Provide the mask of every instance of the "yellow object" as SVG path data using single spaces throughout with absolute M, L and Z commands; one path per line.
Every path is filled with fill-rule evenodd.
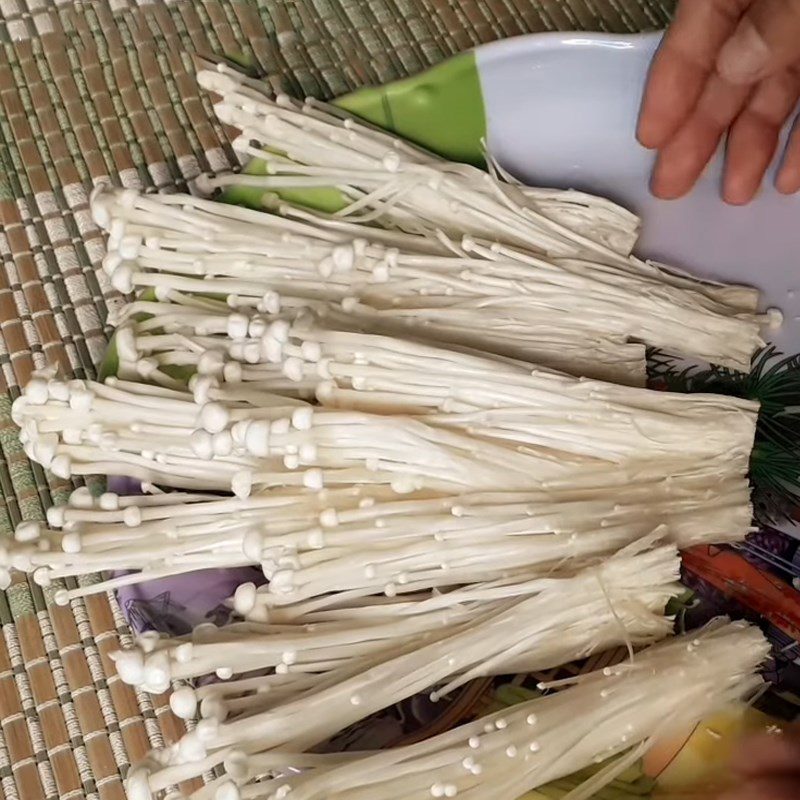
M 690 731 L 666 739 L 651 749 L 643 759 L 642 768 L 645 775 L 656 780 L 657 787 L 652 794 L 653 800 L 680 800 L 694 796 L 707 797 L 709 791 L 717 791 L 725 787 L 728 782 L 729 767 L 734 749 L 742 737 L 768 731 L 780 732 L 780 722 L 754 709 L 744 706 L 717 714 Z
M 743 737 L 765 732 L 780 732 L 782 723 L 752 708 L 741 706 L 717 714 L 691 729 L 666 737 L 650 750 L 642 760 L 627 770 L 594 796 L 593 800 L 708 800 L 725 788 L 729 781 L 729 768 L 735 747 Z M 524 795 L 520 800 L 561 800 L 590 777 L 595 769 L 588 769 L 564 779 L 538 788 Z

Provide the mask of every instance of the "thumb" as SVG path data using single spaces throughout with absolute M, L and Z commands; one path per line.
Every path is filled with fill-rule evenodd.
M 732 83 L 741 85 L 754 83 L 800 59 L 800 0 L 756 0 L 740 21 L 735 31 L 723 47 L 717 59 L 717 70 L 724 79 Z

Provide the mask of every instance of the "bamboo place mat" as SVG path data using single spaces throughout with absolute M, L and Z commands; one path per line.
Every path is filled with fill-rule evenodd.
M 200 171 L 227 169 L 234 162 L 230 146 L 193 79 L 193 58 L 237 55 L 292 93 L 330 98 L 361 86 L 406 76 L 476 44 L 529 31 L 568 29 L 627 31 L 658 28 L 666 22 L 669 8 L 657 0 L 219 0 L 164 2 L 119 0 L 0 0 L 0 382 L 0 490 L 0 535 L 8 536 L 21 519 L 41 519 L 48 504 L 65 499 L 71 487 L 25 459 L 10 417 L 10 405 L 34 368 L 54 363 L 66 375 L 93 377 L 108 338 L 107 310 L 119 301 L 99 268 L 104 243 L 87 210 L 88 190 L 103 179 L 129 187 L 181 188 Z M 130 635 L 113 597 L 96 596 L 63 609 L 48 605 L 48 594 L 19 577 L 0 598 L 0 796 L 12 800 L 123 799 L 122 779 L 130 763 L 181 734 L 182 724 L 172 717 L 164 699 L 137 694 L 115 676 L 108 654 Z

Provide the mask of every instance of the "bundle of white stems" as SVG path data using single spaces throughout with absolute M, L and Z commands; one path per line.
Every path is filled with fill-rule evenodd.
M 340 484 L 389 484 L 397 491 L 525 490 L 614 484 L 614 475 L 634 478 L 639 468 L 647 472 L 658 459 L 664 475 L 681 474 L 724 456 L 726 473 L 745 478 L 757 417 L 758 404 L 730 397 L 670 394 L 575 379 L 546 372 L 476 374 L 460 353 L 441 350 L 441 359 L 453 362 L 448 381 L 464 371 L 465 400 L 479 409 L 470 414 L 457 391 L 451 399 L 456 409 L 431 415 L 385 415 L 347 409 L 316 408 L 301 401 L 263 391 L 221 390 L 219 399 L 112 378 L 104 383 L 33 378 L 12 409 L 28 454 L 62 478 L 91 473 L 119 474 L 179 488 L 228 490 L 247 497 L 254 486 L 306 486 L 313 489 Z M 433 399 L 447 408 L 445 397 Z M 498 384 L 508 377 L 509 387 Z
M 186 293 L 220 293 L 236 310 L 271 312 L 304 304 L 346 313 L 351 320 L 376 332 L 405 334 L 411 327 L 424 330 L 425 337 L 527 359 L 576 374 L 641 385 L 644 381 L 644 348 L 641 342 L 745 370 L 754 351 L 763 344 L 758 327 L 765 319 L 754 313 L 757 293 L 735 287 L 712 287 L 686 281 L 676 286 L 663 276 L 617 269 L 601 263 L 567 260 L 558 261 L 463 237 L 457 244 L 444 236 L 433 240 L 375 229 L 328 231 L 322 218 L 299 221 L 184 195 L 145 195 L 100 187 L 91 200 L 96 220 L 111 233 L 105 268 L 120 291 L 152 288 L 162 295 L 171 292 L 202 309 L 220 307 L 212 301 L 186 298 Z M 383 243 L 387 235 L 400 241 Z
M 302 710 L 297 726 L 292 725 L 292 744 L 310 736 L 307 746 L 314 745 L 358 719 L 435 686 L 434 700 L 478 676 L 541 670 L 621 644 L 639 646 L 661 639 L 672 632 L 672 621 L 662 615 L 668 599 L 683 591 L 677 582 L 680 562 L 674 545 L 647 550 L 654 542 L 650 537 L 595 565 L 542 578 L 512 579 L 473 585 L 436 594 L 418 594 L 377 605 L 374 597 L 344 605 L 341 596 L 335 608 L 306 610 L 300 618 L 292 614 L 291 622 L 235 623 L 218 630 L 202 625 L 191 636 L 153 640 L 148 636 L 132 649 L 114 655 L 121 678 L 156 694 L 165 691 L 175 681 L 215 674 L 224 678 L 236 675 L 256 691 L 242 691 L 235 682 L 177 691 L 171 702 L 179 716 L 193 716 L 199 705 L 202 717 L 226 722 L 214 733 L 214 741 L 223 744 L 247 726 L 234 724 L 247 717 L 262 730 L 267 719 L 278 721 Z M 256 686 L 243 674 L 272 669 Z M 309 713 L 311 704 L 321 711 Z
M 222 121 L 242 131 L 234 146 L 243 156 L 260 160 L 267 175 L 226 175 L 198 180 L 201 192 L 234 184 L 264 188 L 267 206 L 270 194 L 287 188 L 334 187 L 342 197 L 342 209 L 333 215 L 316 215 L 315 222 L 325 218 L 329 228 L 340 230 L 343 221 L 371 231 L 376 223 L 385 228 L 402 230 L 434 240 L 446 237 L 481 238 L 501 249 L 506 246 L 586 268 L 606 264 L 606 277 L 627 273 L 654 276 L 659 284 L 688 287 L 725 301 L 729 311 L 754 312 L 758 293 L 743 287 L 700 287 L 698 283 L 630 256 L 639 226 L 635 216 L 608 201 L 583 194 L 526 187 L 513 180 L 490 160 L 491 175 L 471 166 L 446 161 L 312 99 L 300 103 L 284 95 L 273 97 L 267 89 L 224 67 L 219 72 L 203 71 L 197 75 L 201 85 L 223 97 L 214 109 Z M 277 212 L 304 220 L 304 211 L 278 201 Z
M 332 328 L 306 312 L 293 324 L 285 319 L 270 322 L 259 315 L 188 307 L 183 304 L 139 302 L 123 313 L 117 340 L 121 374 L 177 388 L 181 384 L 167 373 L 170 366 L 187 366 L 198 372 L 190 385 L 196 403 L 218 402 L 257 405 L 262 396 L 291 394 L 308 397 L 311 391 L 321 406 L 387 415 L 414 415 L 434 426 L 463 431 L 471 435 L 612 460 L 656 449 L 663 455 L 679 452 L 688 457 L 729 453 L 733 459 L 749 458 L 756 403 L 713 395 L 681 396 L 574 378 L 522 362 L 462 348 L 439 346 L 416 340 Z M 591 437 L 586 437 L 586 424 L 592 423 Z M 145 321 L 136 320 L 141 313 L 149 314 Z
M 4 550 L 4 565 L 30 572 L 37 583 L 47 587 L 53 580 L 93 572 L 124 572 L 128 573 L 55 594 L 56 603 L 149 580 L 205 569 L 252 565 L 260 567 L 269 583 L 257 591 L 237 594 L 236 611 L 254 621 L 286 620 L 291 606 L 315 598 L 318 605 L 338 602 L 340 592 L 349 597 L 410 595 L 431 588 L 543 575 L 560 566 L 610 554 L 657 528 L 679 547 L 742 539 L 752 523 L 748 487 L 743 477 L 714 475 L 721 465 L 665 481 L 660 471 L 623 481 L 624 491 L 617 498 L 607 485 L 586 489 L 571 487 L 544 491 L 441 494 L 424 491 L 398 497 L 388 486 L 351 486 L 318 491 L 305 488 L 274 489 L 243 498 L 177 493 L 121 498 L 110 492 L 93 501 L 80 489 L 67 504 L 49 509 L 48 526 L 24 522 Z
M 193 800 L 223 798 L 319 800 L 420 800 L 432 797 L 466 797 L 476 800 L 515 800 L 527 791 L 594 764 L 609 763 L 570 796 L 570 800 L 585 800 L 638 760 L 657 739 L 688 728 L 710 714 L 753 696 L 763 683 L 754 673 L 770 649 L 760 631 L 743 623 L 720 623 L 699 632 L 678 637 L 637 654 L 633 661 L 576 678 L 574 686 L 471 722 L 419 743 L 377 753 L 321 755 L 308 754 L 290 746 L 274 749 L 262 748 L 252 719 L 241 720 L 243 738 L 234 744 L 222 744 L 206 757 L 202 741 L 208 720 L 202 721 L 194 735 L 196 748 L 180 744 L 131 769 L 127 786 L 130 800 L 142 800 L 205 769 L 223 764 L 225 774 L 191 796 Z M 284 736 L 291 737 L 298 718 L 284 721 Z M 225 726 L 208 725 L 209 734 Z
M 344 208 L 338 216 L 363 224 L 377 220 L 387 227 L 429 236 L 439 230 L 456 235 L 467 233 L 513 244 L 554 256 L 604 256 L 613 262 L 626 259 L 635 243 L 640 221 L 635 216 L 608 201 L 576 193 L 528 189 L 501 183 L 472 166 L 449 162 L 312 99 L 302 103 L 284 95 L 272 96 L 268 88 L 224 67 L 217 71 L 203 70 L 197 76 L 200 86 L 222 97 L 213 109 L 221 121 L 238 129 L 242 134 L 234 144 L 239 153 L 261 158 L 269 152 L 267 176 L 226 176 L 205 182 L 210 188 L 231 183 L 262 188 L 268 193 L 287 188 L 334 187 L 342 194 Z
M 107 499 L 107 508 L 52 510 L 50 524 L 68 526 L 63 535 L 23 524 L 4 564 L 30 570 L 41 584 L 86 570 L 140 570 L 80 593 L 203 568 L 259 564 L 271 582 L 268 603 L 291 603 L 331 591 L 391 592 L 494 579 L 516 567 L 536 569 L 564 558 L 609 552 L 663 524 L 678 545 L 742 538 L 749 528 L 751 512 L 746 474 L 756 419 L 756 404 L 708 395 L 670 395 L 576 379 L 493 358 L 356 333 L 292 329 L 275 322 L 264 333 L 269 348 L 274 344 L 292 379 L 304 380 L 305 372 L 324 371 L 323 401 L 341 390 L 329 387 L 335 373 L 346 382 L 350 409 L 317 408 L 257 384 L 217 384 L 216 374 L 226 375 L 224 359 L 208 358 L 210 371 L 193 379 L 193 393 L 118 380 L 61 382 L 48 374 L 33 378 L 12 408 L 27 454 L 61 477 L 102 473 L 195 490 L 233 490 L 240 499 L 200 502 Z M 360 401 L 392 389 L 393 406 L 380 411 L 423 412 L 416 416 L 358 411 Z M 365 376 L 346 376 L 354 361 Z M 260 527 L 254 518 L 268 509 L 269 517 Z

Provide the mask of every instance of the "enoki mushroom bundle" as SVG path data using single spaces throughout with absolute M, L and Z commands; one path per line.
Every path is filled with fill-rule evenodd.
M 668 287 L 692 289 L 677 306 L 704 308 L 752 322 L 758 294 L 741 287 L 708 287 L 664 271 L 630 256 L 639 224 L 632 215 L 607 201 L 572 192 L 532 189 L 466 165 L 445 161 L 311 100 L 301 103 L 282 95 L 274 99 L 267 90 L 227 69 L 220 72 L 202 71 L 197 77 L 202 86 L 223 96 L 214 109 L 222 121 L 242 131 L 234 146 L 246 157 L 255 157 L 264 165 L 267 175 L 228 175 L 197 181 L 201 191 L 233 184 L 263 188 L 266 194 L 288 188 L 333 187 L 342 197 L 342 208 L 334 215 L 316 215 L 310 218 L 334 232 L 356 223 L 367 236 L 375 226 L 410 232 L 433 241 L 449 238 L 463 243 L 456 250 L 460 256 L 472 251 L 475 236 L 488 242 L 496 253 L 510 247 L 557 262 L 575 277 L 594 275 L 604 284 L 626 285 L 625 275 L 643 280 L 638 293 L 628 284 L 630 303 L 646 305 L 657 298 L 675 300 Z M 667 338 L 682 352 L 688 330 L 694 327 L 687 317 L 671 333 L 648 331 Z M 295 219 L 307 219 L 305 212 L 279 200 L 274 204 L 278 213 Z M 592 316 L 594 292 L 589 291 L 586 303 L 577 301 L 583 315 Z M 549 298 L 550 306 L 568 313 L 576 309 L 576 297 L 564 306 Z M 629 330 L 623 333 L 657 346 L 670 346 Z M 692 353 L 713 361 L 726 353 Z M 699 328 L 706 339 L 710 318 Z M 738 365 L 746 370 L 752 350 Z M 527 265 L 541 264 L 534 258 L 526 260 Z M 749 336 L 757 335 L 757 328 L 751 327 Z M 704 350 L 707 342 L 694 345 Z M 668 315 L 678 319 L 674 308 Z
M 633 661 L 579 677 L 571 687 L 471 722 L 419 743 L 371 754 L 312 755 L 291 747 L 271 748 L 269 736 L 245 719 L 241 724 L 241 738 L 227 746 L 215 738 L 222 726 L 203 719 L 187 741 L 132 769 L 127 784 L 130 800 L 142 800 L 205 769 L 223 766 L 224 774 L 192 796 L 192 800 L 220 797 L 276 800 L 290 796 L 295 800 L 406 800 L 461 796 L 482 800 L 515 800 L 527 791 L 591 765 L 608 763 L 572 796 L 577 800 L 585 800 L 642 756 L 658 737 L 690 728 L 712 712 L 749 698 L 763 683 L 754 673 L 770 649 L 760 631 L 743 623 L 721 623 L 700 632 L 678 637 L 637 654 Z
M 118 380 L 61 382 L 47 375 L 34 378 L 12 408 L 27 453 L 61 477 L 101 473 L 194 490 L 232 491 L 240 499 L 107 500 L 99 509 L 69 508 L 50 512 L 51 526 L 67 526 L 63 533 L 22 526 L 4 564 L 32 571 L 39 582 L 93 570 L 140 570 L 101 588 L 210 567 L 260 564 L 270 582 L 268 603 L 285 604 L 335 591 L 387 592 L 497 579 L 513 568 L 540 569 L 559 560 L 610 552 L 662 525 L 678 545 L 742 538 L 749 528 L 751 511 L 746 473 L 756 419 L 755 404 L 729 398 L 664 394 L 574 379 L 548 372 L 526 372 L 518 364 L 353 333 L 362 348 L 359 368 L 394 371 L 398 410 L 430 412 L 414 416 L 312 406 L 299 399 L 236 385 L 193 382 L 193 393 Z M 353 400 L 370 397 L 370 386 L 348 379 Z M 281 347 L 306 354 L 312 339 L 294 345 L 288 332 Z M 330 350 L 344 365 L 350 334 L 332 333 L 344 337 L 346 347 Z M 337 363 L 308 362 L 312 370 L 324 366 L 328 382 Z M 303 377 L 302 359 L 293 357 Z
M 490 406 L 472 414 L 442 411 L 434 416 L 384 415 L 348 409 L 318 408 L 284 396 L 261 392 L 214 400 L 180 391 L 110 379 L 106 383 L 33 379 L 12 409 L 28 454 L 61 477 L 95 473 L 130 476 L 150 482 L 191 489 L 231 490 L 247 497 L 254 487 L 303 486 L 314 488 L 347 484 L 383 484 L 403 493 L 418 490 L 453 491 L 537 490 L 615 485 L 621 477 L 635 484 L 638 474 L 662 477 L 704 473 L 713 462 L 720 480 L 730 475 L 744 480 L 756 424 L 757 404 L 729 397 L 659 393 L 535 372 L 506 388 L 480 376 L 467 376 L 481 403 L 486 397 Z
M 246 184 L 269 193 L 285 189 L 333 187 L 341 194 L 343 209 L 338 215 L 360 224 L 378 221 L 387 227 L 429 236 L 438 230 L 459 235 L 465 232 L 560 257 L 599 255 L 614 261 L 629 255 L 638 234 L 639 220 L 629 212 L 608 201 L 574 192 L 534 189 L 503 183 L 474 167 L 441 159 L 385 132 L 375 129 L 311 98 L 302 104 L 283 94 L 273 98 L 268 88 L 224 67 L 218 71 L 202 70 L 197 75 L 200 86 L 222 97 L 213 109 L 220 120 L 242 132 L 233 147 L 244 155 L 268 159 L 267 176 L 222 177 L 202 182 L 201 188 Z
M 168 688 L 172 680 L 202 677 L 213 672 L 222 677 L 241 676 L 234 681 L 178 690 L 170 702 L 179 716 L 192 716 L 199 707 L 202 718 L 218 721 L 213 737 L 214 747 L 234 746 L 258 727 L 261 746 L 311 747 L 360 719 L 415 694 L 434 688 L 433 700 L 478 677 L 511 672 L 541 670 L 618 645 L 639 646 L 662 639 L 672 631 L 672 621 L 662 615 L 667 600 L 682 591 L 677 581 L 680 563 L 675 547 L 664 546 L 645 552 L 636 552 L 653 544 L 649 541 L 571 576 L 480 584 L 435 595 L 416 596 L 379 605 L 356 603 L 325 611 L 310 612 L 291 623 L 234 624 L 215 631 L 203 625 L 191 636 L 154 641 L 148 636 L 134 648 L 113 655 L 122 679 L 158 694 Z M 245 674 L 269 669 L 270 673 L 255 681 Z M 212 737 L 208 724 L 203 736 Z
M 754 404 L 725 397 L 667 395 L 599 382 L 581 381 L 521 362 L 479 352 L 433 345 L 412 339 L 335 329 L 305 313 L 292 325 L 287 319 L 268 323 L 257 315 L 201 311 L 167 303 L 135 303 L 117 334 L 121 373 L 170 386 L 181 386 L 166 370 L 170 365 L 190 366 L 197 371 L 190 385 L 196 403 L 218 402 L 257 405 L 263 394 L 315 398 L 324 407 L 381 414 L 418 416 L 430 425 L 467 432 L 472 435 L 612 460 L 654 450 L 665 456 L 678 450 L 685 456 L 708 457 L 725 451 L 735 460 L 749 457 Z M 145 311 L 150 315 L 143 323 L 136 320 L 135 314 Z M 151 333 L 157 325 L 163 333 Z
M 31 573 L 35 583 L 45 586 L 60 578 L 95 572 L 123 571 L 127 574 L 55 593 L 56 602 L 131 584 L 204 569 L 250 565 L 260 566 L 268 583 L 256 592 L 245 588 L 236 597 L 236 611 L 254 621 L 285 619 L 293 607 L 307 600 L 336 603 L 343 597 L 411 595 L 427 589 L 548 574 L 563 564 L 577 564 L 612 553 L 656 529 L 679 546 L 742 539 L 751 521 L 748 488 L 740 476 L 723 480 L 712 472 L 664 478 L 658 472 L 626 482 L 617 496 L 606 485 L 585 490 L 573 487 L 543 491 L 442 494 L 422 492 L 399 496 L 388 486 L 339 487 L 320 491 L 304 488 L 274 489 L 243 498 L 177 493 L 124 497 L 108 493 L 93 501 L 83 490 L 75 493 L 68 504 L 49 509 L 48 526 L 24 522 L 4 550 L 6 568 L 12 565 Z
M 186 293 L 213 293 L 227 297 L 227 304 L 243 311 L 254 309 L 270 313 L 304 304 L 347 316 L 369 330 L 391 334 L 422 330 L 425 337 L 526 359 L 577 374 L 634 384 L 644 383 L 644 343 L 746 370 L 754 350 L 761 344 L 755 292 L 687 282 L 676 286 L 659 273 L 643 273 L 592 262 L 556 261 L 463 237 L 458 243 L 373 229 L 328 231 L 321 217 L 298 221 L 184 195 L 145 195 L 100 187 L 91 199 L 96 220 L 110 233 L 105 269 L 119 290 L 155 289 L 159 296 L 183 294 L 182 302 L 211 310 L 226 303 L 186 300 Z M 382 243 L 387 236 L 399 238 L 398 242 Z

